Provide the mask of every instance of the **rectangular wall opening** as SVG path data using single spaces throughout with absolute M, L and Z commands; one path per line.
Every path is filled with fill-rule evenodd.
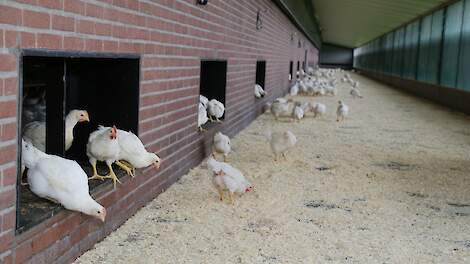
M 291 81 L 293 78 L 293 61 L 290 61 L 289 68 L 289 80 Z
M 299 79 L 300 77 L 300 61 L 297 61 L 297 67 L 296 78 Z
M 23 134 L 31 122 L 42 122 L 45 126 L 45 135 L 39 142 L 44 142 L 46 153 L 53 154 L 77 161 L 88 175 L 92 175 L 91 166 L 86 155 L 86 146 L 89 134 L 95 130 L 100 125 L 108 126 L 115 125 L 121 129 L 137 133 L 138 126 L 139 98 L 139 76 L 140 62 L 137 56 L 121 57 L 124 55 L 117 55 L 107 54 L 102 57 L 98 54 L 74 54 L 69 56 L 65 53 L 61 53 L 50 56 L 36 52 L 32 56 L 27 51 L 22 58 L 20 93 L 20 107 L 21 119 L 19 126 L 19 134 Z M 20 184 L 27 181 L 26 172 L 22 174 L 18 168 L 17 201 L 17 233 L 21 233 L 51 217 L 63 208 L 59 205 L 38 197 L 30 191 L 29 187 Z M 87 110 L 91 122 L 81 122 L 76 125 L 73 131 L 74 137 L 73 142 L 69 149 L 65 151 L 65 118 L 72 109 Z M 111 181 L 89 181 L 91 193 L 102 184 L 111 184 Z M 98 162 L 98 172 L 102 175 L 108 174 L 108 170 L 105 164 Z M 118 177 L 124 177 L 126 173 L 117 167 L 113 167 Z M 21 153 L 21 137 L 19 137 L 19 149 Z M 20 161 L 17 167 L 21 168 Z
M 201 60 L 200 81 L 200 94 L 206 97 L 209 101 L 214 99 L 226 105 L 226 89 L 227 61 L 217 60 Z M 206 128 L 210 127 L 212 123 L 208 122 L 202 127 Z M 222 121 L 225 117 L 225 111 L 224 114 L 220 119 Z
M 266 92 L 265 82 L 266 66 L 266 61 L 257 61 L 256 66 L 256 84 L 260 85 Z

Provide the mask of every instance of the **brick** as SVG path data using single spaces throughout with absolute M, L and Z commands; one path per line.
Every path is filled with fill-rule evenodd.
M 21 44 L 19 45 L 23 48 L 35 48 L 36 46 L 36 35 L 33 33 L 25 32 L 21 32 L 20 34 L 21 40 Z
M 3 170 L 2 183 L 3 187 L 9 186 L 11 185 L 15 185 L 17 181 L 17 171 L 16 166 L 8 168 L 7 168 Z
M 2 210 L 11 207 L 15 205 L 16 197 L 16 190 L 14 189 L 10 189 L 5 191 L 0 192 L 0 210 Z M 1 249 L 0 251 L 1 253 Z
M 85 40 L 80 38 L 74 37 L 64 37 L 64 39 L 63 48 L 67 50 L 80 50 L 78 51 L 84 50 L 85 46 Z
M 21 25 L 22 21 L 22 13 L 20 9 L 2 5 L 0 5 L 0 24 L 4 24 Z
M 16 64 L 17 60 L 16 55 L 12 54 L 0 54 L 0 71 L 7 71 L 5 72 L 12 71 L 16 71 Z
M 16 101 L 3 101 L 5 102 L 0 102 L 0 118 L 15 117 L 16 115 Z M 1 59 L 1 55 L 0 57 Z
M 75 21 L 73 18 L 62 16 L 57 15 L 53 15 L 52 18 L 52 29 L 66 31 L 74 31 L 75 29 Z
M 9 48 L 16 47 L 19 45 L 20 41 L 19 32 L 10 31 L 6 30 L 4 34 L 4 47 Z
M 14 230 L 16 222 L 16 210 L 12 210 L 2 216 L 3 221 L 2 222 L 2 231 L 11 230 L 9 229 Z
M 75 0 L 64 0 L 63 2 L 64 7 L 64 11 L 69 12 L 80 14 L 85 14 L 85 3 L 81 2 L 83 1 Z
M 95 28 L 95 33 L 98 35 L 110 36 L 112 33 L 112 26 L 108 24 L 98 23 L 96 23 Z
M 8 78 L 4 80 L 4 89 L 3 93 L 5 96 L 17 94 L 18 88 L 17 78 Z
M 17 128 L 16 123 L 10 123 L 8 124 L 4 124 L 0 126 L 0 140 L 2 141 L 6 141 L 11 140 L 16 138 L 16 133 Z
M 4 47 L 4 30 L 1 30 L 0 28 L 0 47 Z
M 16 144 L 14 145 L 9 145 L 1 147 L 0 148 L 0 164 L 2 164 L 12 162 L 16 160 Z
M 103 47 L 103 44 L 101 40 L 87 39 L 85 41 L 85 50 L 90 51 L 102 51 Z
M 62 37 L 58 35 L 46 34 L 37 34 L 37 47 L 39 48 L 56 49 L 60 49 L 62 46 Z
M 23 262 L 31 257 L 33 252 L 32 248 L 32 244 L 31 240 L 27 240 L 16 247 L 15 252 L 15 259 L 16 263 L 23 263 Z
M 37 28 L 50 28 L 50 15 L 46 13 L 24 10 L 23 13 L 23 26 Z
M 60 235 L 57 228 L 52 227 L 40 233 L 32 239 L 32 248 L 33 254 L 36 254 L 43 250 L 60 238 Z
M 38 0 L 38 5 L 48 8 L 55 9 L 62 9 L 63 1 L 61 0 Z
M 103 18 L 103 11 L 104 9 L 102 7 L 92 4 L 87 3 L 85 8 L 85 12 L 86 16 L 94 17 L 99 18 Z
M 95 22 L 90 21 L 86 20 L 78 20 L 77 23 L 77 27 L 76 31 L 80 33 L 89 34 L 95 34 Z

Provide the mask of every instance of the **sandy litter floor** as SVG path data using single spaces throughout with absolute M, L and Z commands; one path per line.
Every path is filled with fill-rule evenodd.
M 210 173 L 202 167 L 196 168 L 140 211 L 125 224 L 90 251 L 78 259 L 77 263 L 328 263 L 470 263 L 470 118 L 464 115 L 413 97 L 354 74 L 353 78 L 361 82 L 361 91 L 365 98 L 353 100 L 345 84 L 340 84 L 339 96 L 317 98 L 301 97 L 295 98 L 303 101 L 312 100 L 326 103 L 329 112 L 321 121 L 309 117 L 298 123 L 274 122 L 271 115 L 266 113 L 231 141 L 236 151 L 230 158 L 232 164 L 241 169 L 254 184 L 257 192 L 247 194 L 237 200 L 235 206 L 220 202 L 210 180 Z M 297 136 L 299 141 L 295 152 L 290 153 L 286 162 L 274 163 L 267 143 L 260 134 L 266 129 L 280 130 L 291 129 Z M 350 106 L 351 116 L 345 123 L 335 123 L 335 111 L 338 99 L 343 99 Z

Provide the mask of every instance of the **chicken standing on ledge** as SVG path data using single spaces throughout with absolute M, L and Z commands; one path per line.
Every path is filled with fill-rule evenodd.
M 153 165 L 157 170 L 160 168 L 161 160 L 155 153 L 147 152 L 144 145 L 138 137 L 133 133 L 118 129 L 117 132 L 119 135 L 118 141 L 120 149 L 118 159 L 115 163 L 124 170 L 132 177 L 134 177 L 134 172 L 136 168 L 138 169 L 147 167 Z M 108 129 L 113 129 L 111 128 L 105 128 Z
M 227 157 L 228 155 L 231 151 L 231 145 L 230 138 L 220 132 L 218 132 L 214 135 L 213 150 L 214 157 L 216 152 L 223 154 L 225 163 L 227 161 Z
M 256 98 L 262 98 L 267 95 L 267 92 L 264 91 L 262 87 L 263 86 L 261 86 L 257 84 L 256 84 L 254 89 L 254 93 Z
M 46 151 L 46 123 L 44 122 L 35 121 L 28 124 L 24 128 L 23 135 L 25 139 L 31 142 L 35 147 L 44 152 Z M 74 139 L 73 134 L 73 130 L 76 124 L 80 122 L 89 122 L 89 116 L 86 110 L 71 110 L 66 117 L 65 124 L 65 150 L 68 150 L 71 146 Z
M 106 209 L 95 201 L 89 194 L 89 188 L 86 174 L 77 162 L 52 155 L 47 154 L 37 149 L 30 143 L 22 140 L 22 161 L 28 169 L 27 175 L 29 184 L 31 191 L 40 197 L 59 203 L 69 210 L 78 211 L 96 218 L 104 222 L 106 217 Z
M 87 147 L 87 154 L 89 161 L 92 166 L 93 170 L 93 176 L 89 178 L 89 180 L 98 179 L 102 180 L 108 178 L 113 179 L 114 188 L 116 188 L 116 182 L 120 182 L 112 168 L 112 164 L 119 159 L 120 152 L 120 148 L 118 140 L 118 133 L 116 127 L 108 128 L 99 125 L 98 130 L 91 133 L 89 136 Z M 100 176 L 97 171 L 96 166 L 97 161 L 104 161 L 107 165 L 109 169 L 109 174 L 106 176 Z
M 207 110 L 203 103 L 201 101 L 198 105 L 198 131 L 202 132 L 207 130 L 202 127 L 202 126 L 206 124 L 209 120 L 209 119 L 207 116 Z
M 208 106 L 208 110 L 209 118 L 211 122 L 214 122 L 213 116 L 214 118 L 215 116 L 216 122 L 221 122 L 220 119 L 224 114 L 225 109 L 224 104 L 214 99 L 213 99 L 209 101 Z

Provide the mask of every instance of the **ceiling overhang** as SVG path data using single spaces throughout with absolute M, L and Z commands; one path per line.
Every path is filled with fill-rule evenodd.
M 402 25 L 445 5 L 456 1 L 448 0 L 349 0 L 311 0 L 315 11 L 315 16 L 318 21 L 323 42 L 345 47 L 353 48 L 358 47 Z

